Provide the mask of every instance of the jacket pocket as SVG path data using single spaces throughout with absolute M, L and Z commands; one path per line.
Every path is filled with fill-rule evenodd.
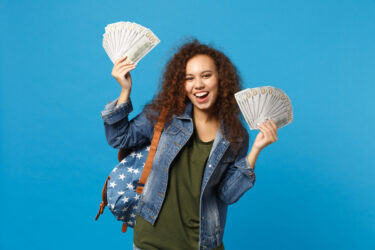
M 164 131 L 167 134 L 174 135 L 178 133 L 181 129 L 178 126 L 171 124 L 165 128 Z

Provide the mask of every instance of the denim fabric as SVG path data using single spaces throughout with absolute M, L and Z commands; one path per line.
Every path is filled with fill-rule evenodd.
M 223 238 L 228 205 L 234 203 L 248 190 L 255 184 L 255 175 L 254 170 L 246 159 L 249 146 L 249 136 L 246 132 L 246 137 L 241 139 L 243 145 L 240 152 L 236 157 L 229 149 L 230 143 L 223 136 L 220 129 L 223 125 L 222 121 L 217 132 L 204 172 L 201 186 L 200 205 L 200 226 L 199 249 L 210 249 L 221 245 Z M 178 116 L 174 115 L 171 121 L 164 126 L 153 162 L 153 166 L 144 188 L 137 212 L 146 220 L 154 225 L 162 206 L 167 189 L 169 168 L 173 160 L 192 135 L 193 131 L 193 125 L 192 114 L 193 104 L 189 102 L 183 115 Z M 145 116 L 145 110 L 129 121 L 128 116 L 133 109 L 131 99 L 115 107 L 118 99 L 107 103 L 101 114 L 104 123 L 106 139 L 110 146 L 117 149 L 126 148 L 149 143 L 152 139 L 154 126 Z

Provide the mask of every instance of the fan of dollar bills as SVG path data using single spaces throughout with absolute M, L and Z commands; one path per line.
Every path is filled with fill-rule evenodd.
M 293 121 L 293 111 L 290 99 L 283 91 L 277 88 L 270 86 L 262 86 L 264 87 L 250 88 L 235 93 L 235 98 L 242 113 L 251 130 L 258 129 L 258 126 L 268 119 L 272 119 L 276 124 L 278 128 L 284 127 L 285 126 Z
M 120 57 L 127 56 L 126 61 L 136 64 L 153 48 L 157 45 L 160 41 L 156 36 L 151 30 L 133 22 L 125 22 L 121 21 L 116 23 L 108 24 L 105 28 L 105 32 L 103 35 L 103 47 L 113 63 L 115 63 Z

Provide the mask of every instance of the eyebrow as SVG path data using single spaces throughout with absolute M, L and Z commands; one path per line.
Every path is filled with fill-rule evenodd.
M 211 72 L 210 73 L 214 72 L 211 70 L 206 70 L 204 72 L 203 70 L 200 74 L 207 73 Z M 192 74 L 186 74 L 186 76 L 190 75 L 194 75 Z

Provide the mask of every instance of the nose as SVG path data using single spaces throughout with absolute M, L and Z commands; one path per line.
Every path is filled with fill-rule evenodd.
M 201 78 L 197 78 L 194 83 L 194 88 L 199 89 L 205 88 L 204 87 L 204 83 L 202 79 Z

